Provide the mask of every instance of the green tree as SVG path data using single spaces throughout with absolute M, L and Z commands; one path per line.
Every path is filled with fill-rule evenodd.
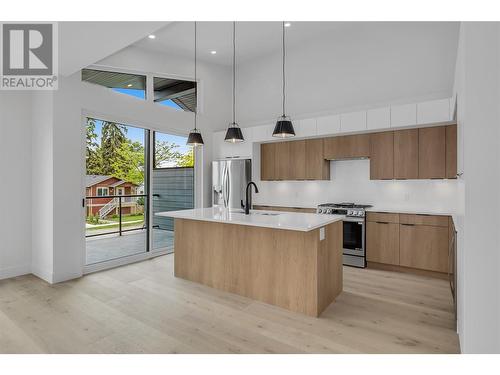
M 111 175 L 125 181 L 135 183 L 133 184 L 139 185 L 144 182 L 144 167 L 145 163 L 144 156 L 144 146 L 139 142 L 133 142 L 127 138 L 120 146 L 117 152 L 112 165 L 111 164 L 112 171 Z
M 100 155 L 102 162 L 101 174 L 106 175 L 115 175 L 113 166 L 122 162 L 123 153 L 121 153 L 123 143 L 127 142 L 127 130 L 126 126 L 111 122 L 103 122 L 102 129 L 100 151 Z
M 101 165 L 100 150 L 97 141 L 98 136 L 95 131 L 96 125 L 94 119 L 88 117 L 87 121 L 86 132 L 86 166 L 87 174 L 101 174 Z
M 194 165 L 194 155 L 193 148 L 191 148 L 187 153 L 183 154 L 182 155 L 178 163 L 179 166 L 182 167 L 193 167 Z
M 166 141 L 158 141 L 158 139 L 155 143 L 155 152 L 154 163 L 156 168 L 160 168 L 165 166 L 165 164 L 178 165 L 183 156 L 180 152 L 174 150 L 180 146 L 173 143 Z

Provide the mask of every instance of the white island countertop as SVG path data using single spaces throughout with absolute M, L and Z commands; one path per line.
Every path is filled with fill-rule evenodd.
M 245 215 L 243 211 L 235 209 L 231 210 L 217 207 L 192 209 L 177 211 L 160 212 L 155 214 L 157 216 L 169 217 L 183 219 L 214 222 L 261 227 L 266 227 L 276 229 L 290 230 L 307 232 L 344 219 L 344 215 L 324 215 L 312 213 L 279 212 L 275 211 L 251 210 L 249 215 Z

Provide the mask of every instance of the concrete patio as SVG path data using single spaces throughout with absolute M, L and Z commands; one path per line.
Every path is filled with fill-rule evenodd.
M 132 255 L 142 253 L 146 251 L 146 230 L 137 230 L 139 231 L 125 232 L 121 237 L 117 234 L 113 234 L 94 237 L 90 237 L 86 239 L 86 263 L 87 265 Z M 161 251 L 168 250 L 173 252 L 174 235 L 173 231 L 157 229 L 153 229 L 151 233 L 152 234 L 153 244 L 151 251 Z

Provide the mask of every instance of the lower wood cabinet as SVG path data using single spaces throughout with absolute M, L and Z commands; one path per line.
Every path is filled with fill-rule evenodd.
M 452 239 L 450 228 L 453 224 L 451 217 L 439 215 L 425 215 L 369 212 L 367 216 L 366 231 L 366 256 L 368 263 L 404 267 L 400 270 L 419 270 L 436 272 L 442 276 L 448 272 L 449 257 L 449 247 Z
M 396 265 L 400 264 L 399 224 L 386 222 L 373 222 L 367 221 L 366 244 L 366 255 L 367 261 L 372 262 Z
M 400 224 L 400 264 L 401 266 L 446 273 L 448 270 L 448 250 L 449 238 L 448 227 L 443 227 L 424 225 Z

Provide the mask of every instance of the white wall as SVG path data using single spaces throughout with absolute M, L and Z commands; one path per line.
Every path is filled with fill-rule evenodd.
M 38 174 L 47 173 L 42 189 L 34 191 L 33 196 L 38 202 L 34 210 L 34 223 L 41 219 L 45 210 L 49 211 L 46 218 L 53 223 L 44 223 L 32 230 L 37 242 L 34 247 L 34 269 L 40 277 L 50 282 L 57 282 L 81 276 L 83 271 L 85 250 L 83 197 L 85 193 L 84 178 L 85 173 L 84 152 L 84 129 L 82 118 L 86 115 L 123 122 L 127 124 L 145 127 L 160 131 L 187 134 L 193 126 L 193 114 L 176 110 L 132 97 L 113 92 L 102 87 L 81 82 L 80 73 L 68 77 L 61 77 L 58 90 L 49 98 L 37 98 L 36 114 L 43 118 L 43 137 L 37 132 L 42 132 L 42 127 L 32 134 L 34 139 L 42 137 L 33 157 L 37 169 L 33 174 L 35 178 L 43 178 Z M 212 133 L 208 130 L 215 124 L 226 120 L 227 106 L 221 104 L 230 91 L 226 75 L 227 69 L 202 65 L 199 70 L 200 84 L 203 100 L 199 123 L 206 143 L 202 152 L 203 167 L 199 172 L 204 179 L 211 177 L 210 169 Z M 156 72 L 180 76 L 189 76 L 189 63 L 178 59 L 177 64 L 171 65 L 174 60 L 159 54 L 152 54 L 136 48 L 130 48 L 99 63 L 103 65 L 148 72 Z M 197 187 L 201 192 L 198 204 L 209 205 L 209 180 L 198 181 Z M 47 193 L 52 201 L 39 202 Z M 52 108 L 48 110 L 43 106 L 51 104 Z
M 49 281 L 53 281 L 53 205 L 54 201 L 53 178 L 53 92 L 35 92 L 33 96 L 32 119 L 33 128 L 31 136 L 32 140 L 32 187 L 31 191 L 32 207 L 30 218 L 32 225 L 32 257 L 31 272 L 39 277 Z
M 203 206 L 211 205 L 210 187 L 212 151 L 212 129 L 225 128 L 231 119 L 231 70 L 227 67 L 199 61 L 197 66 L 199 85 L 199 106 L 198 125 L 202 133 L 205 143 L 203 150 L 203 172 L 204 181 L 200 182 L 203 189 Z M 159 53 L 131 46 L 97 63 L 101 65 L 132 70 L 150 72 L 169 77 L 184 79 L 194 79 L 194 61 L 190 58 L 183 58 L 165 53 Z M 148 124 L 151 128 L 161 131 L 176 131 L 186 134 L 193 126 L 192 114 L 173 110 L 167 107 L 153 105 L 148 107 L 147 113 L 135 117 L 143 120 L 149 118 L 148 113 L 155 112 L 160 120 Z
M 2 176 L 0 187 L 1 206 L 0 225 L 0 279 L 29 273 L 31 268 L 31 156 L 32 152 L 31 131 L 31 105 L 32 101 L 31 94 L 26 92 L 0 91 L 0 169 Z
M 462 352 L 467 353 L 500 353 L 500 279 L 498 270 L 500 265 L 499 244 L 499 234 L 500 220 L 498 214 L 500 206 L 500 150 L 498 146 L 500 138 L 500 23 L 472 23 L 466 22 L 461 25 L 460 43 L 455 88 L 458 98 L 458 122 L 461 129 L 459 144 L 463 142 L 463 177 L 465 189 L 465 214 L 462 218 L 462 234 L 459 238 L 459 271 L 458 276 L 459 330 Z
M 351 29 L 338 32 L 332 31 L 315 39 L 288 50 L 286 63 L 287 79 L 287 112 L 295 118 L 312 117 L 318 114 L 335 113 L 401 103 L 406 103 L 451 97 L 458 36 L 458 23 L 355 23 Z M 245 126 L 275 120 L 281 113 L 281 56 L 279 48 L 276 54 L 244 63 L 237 68 L 237 111 L 239 123 Z M 287 36 L 290 41 L 295 38 L 293 25 L 287 31 Z M 280 36 L 277 32 L 276 45 L 280 44 Z
M 253 174 L 258 181 L 259 193 L 253 195 L 254 204 L 275 205 L 294 207 L 315 207 L 321 203 L 344 202 L 353 202 L 367 204 L 386 209 L 396 208 L 401 209 L 430 209 L 443 212 L 455 212 L 457 205 L 457 183 L 453 180 L 416 180 L 394 181 L 370 181 L 369 160 L 357 160 L 335 161 L 330 162 L 331 181 L 283 181 L 279 182 L 267 181 L 260 181 L 258 163 L 254 163 Z

